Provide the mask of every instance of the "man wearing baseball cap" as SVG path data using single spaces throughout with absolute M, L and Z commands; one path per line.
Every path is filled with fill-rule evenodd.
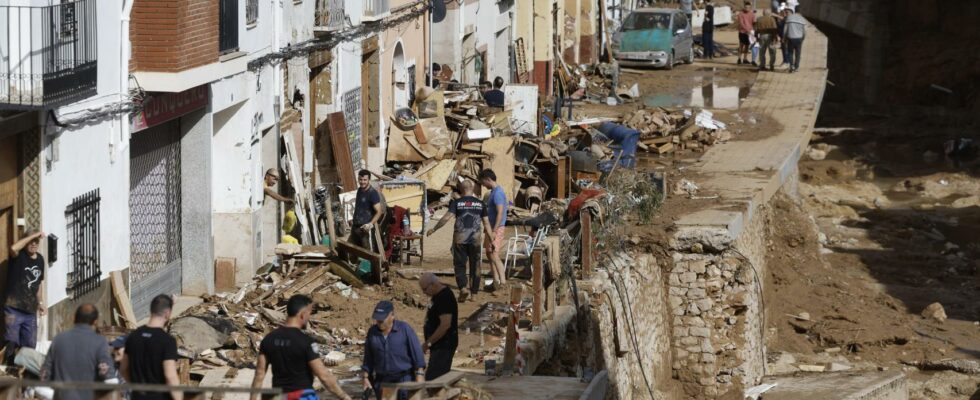
M 381 383 L 393 383 L 414 381 L 423 382 L 425 374 L 425 361 L 423 351 L 416 334 L 408 323 L 395 319 L 394 306 L 390 301 L 380 301 L 373 310 L 372 318 L 374 325 L 367 331 L 362 369 L 363 385 L 365 389 L 373 389 L 379 400 L 381 399 Z M 406 399 L 408 394 L 401 390 L 398 395 L 399 399 Z

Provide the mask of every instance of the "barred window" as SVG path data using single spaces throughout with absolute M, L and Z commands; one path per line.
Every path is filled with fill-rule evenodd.
M 100 200 L 99 190 L 95 189 L 74 199 L 65 211 L 68 235 L 69 271 L 68 275 L 67 292 L 75 299 L 97 288 L 101 279 L 100 258 L 99 214 Z

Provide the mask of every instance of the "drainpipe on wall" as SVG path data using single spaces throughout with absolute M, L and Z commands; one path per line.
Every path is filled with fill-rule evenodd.
M 120 100 L 122 101 L 128 98 L 129 62 L 131 46 L 129 32 L 130 21 L 132 8 L 135 0 L 122 0 L 123 2 L 120 25 L 120 58 L 119 65 L 120 69 L 119 92 Z M 122 113 L 119 118 L 120 125 L 119 140 L 119 153 L 128 148 L 128 142 L 130 134 L 129 113 Z

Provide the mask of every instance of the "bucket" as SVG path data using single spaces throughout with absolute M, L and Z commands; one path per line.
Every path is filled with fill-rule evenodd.
M 367 276 L 371 273 L 372 269 L 372 265 L 368 260 L 361 258 L 358 259 L 359 263 L 356 273 L 361 277 Z
M 326 246 L 330 246 L 331 244 L 331 239 L 329 235 L 323 235 L 321 239 L 321 245 Z

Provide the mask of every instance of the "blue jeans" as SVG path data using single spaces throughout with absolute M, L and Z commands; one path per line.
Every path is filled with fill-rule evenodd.
M 801 39 L 789 39 L 788 42 L 789 53 L 791 54 L 791 69 L 795 70 L 799 70 L 800 61 L 801 57 L 802 45 L 804 39 L 800 38 Z
M 7 345 L 6 357 L 10 361 L 18 349 L 22 347 L 35 348 L 37 339 L 37 314 L 34 312 L 28 313 L 16 308 L 6 306 L 3 308 L 5 319 L 5 324 L 6 330 L 4 338 Z

